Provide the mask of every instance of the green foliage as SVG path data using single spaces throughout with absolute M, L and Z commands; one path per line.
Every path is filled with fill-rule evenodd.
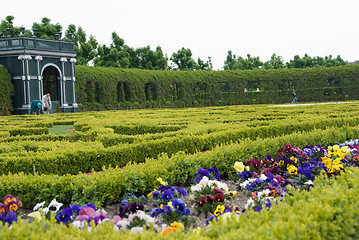
M 13 111 L 13 107 L 11 99 L 13 97 L 14 93 L 14 88 L 11 82 L 11 77 L 7 70 L 4 68 L 0 66 L 0 104 L 2 104 L 2 106 L 0 107 L 4 108 L 6 103 L 6 105 L 9 111 Z M 3 108 L 2 111 L 5 111 Z
M 74 49 L 77 53 L 76 58 L 76 64 L 81 65 L 86 65 L 97 56 L 97 51 L 98 43 L 94 36 L 90 35 L 89 39 L 87 40 L 86 34 L 82 27 L 78 27 L 76 31 L 76 27 L 74 24 L 70 24 L 68 28 L 65 33 L 65 38 L 63 39 L 70 40 L 70 35 L 72 36 L 72 40 L 74 44 Z
M 62 27 L 59 23 L 53 24 L 52 24 L 50 19 L 46 17 L 44 17 L 41 19 L 41 23 L 34 22 L 32 26 L 33 30 L 35 27 L 37 30 L 36 36 L 40 38 L 47 39 L 55 39 L 57 34 L 62 31 Z
M 78 102 L 83 106 L 84 110 L 124 109 L 152 107 L 152 100 L 156 107 L 180 107 L 183 101 L 187 107 L 207 106 L 207 100 L 210 100 L 212 106 L 229 105 L 233 102 L 240 105 L 247 104 L 259 104 L 290 103 L 292 99 L 292 92 L 295 88 L 299 102 L 357 100 L 359 68 L 357 64 L 328 68 L 282 69 L 272 69 L 266 70 L 262 69 L 241 71 L 153 71 L 134 69 L 128 69 L 76 66 L 76 76 L 77 82 L 76 89 Z

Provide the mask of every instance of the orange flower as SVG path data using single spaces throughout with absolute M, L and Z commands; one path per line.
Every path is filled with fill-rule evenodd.
M 162 230 L 162 234 L 166 235 L 165 236 L 169 233 L 172 232 L 176 232 L 177 228 L 175 227 L 167 227 L 163 232 Z
M 18 203 L 14 201 L 12 201 L 7 205 L 9 210 L 12 211 L 17 211 L 19 208 Z
M 276 195 L 276 191 L 275 190 L 271 190 L 269 194 L 268 193 L 267 197 L 275 197 Z

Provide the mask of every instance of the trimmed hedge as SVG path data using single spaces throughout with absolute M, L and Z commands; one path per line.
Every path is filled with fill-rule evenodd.
M 356 139 L 359 135 L 359 129 L 347 127 L 337 128 L 333 127 L 325 130 L 315 130 L 311 132 L 301 133 L 298 132 L 283 136 L 271 138 L 252 140 L 244 140 L 240 143 L 219 147 L 209 152 L 193 155 L 177 154 L 170 158 L 166 155 L 163 155 L 157 159 L 147 159 L 145 164 L 129 164 L 123 169 L 115 168 L 103 169 L 103 173 L 94 173 L 89 176 L 84 174 L 74 175 L 67 174 L 63 176 L 53 175 L 23 174 L 25 173 L 2 175 L 0 178 L 0 196 L 4 196 L 9 193 L 19 197 L 24 203 L 27 208 L 31 208 L 37 203 L 45 200 L 50 202 L 54 198 L 66 204 L 73 203 L 83 203 L 94 202 L 100 205 L 105 205 L 109 203 L 117 201 L 126 193 L 133 193 L 138 195 L 145 194 L 153 190 L 157 182 L 156 178 L 161 177 L 171 185 L 186 186 L 190 185 L 195 177 L 198 168 L 208 168 L 216 166 L 220 172 L 222 177 L 226 178 L 231 174 L 235 174 L 233 164 L 237 161 L 244 161 L 251 158 L 263 158 L 268 154 L 275 155 L 279 149 L 288 143 L 301 148 L 310 144 L 318 144 L 324 147 L 339 142 L 343 142 L 349 139 Z M 65 167 L 67 163 L 61 166 Z
M 140 163 L 144 162 L 146 158 L 157 158 L 159 154 L 165 153 L 170 156 L 180 151 L 187 153 L 194 153 L 201 151 L 210 150 L 221 144 L 225 144 L 246 139 L 254 140 L 260 137 L 265 138 L 279 136 L 299 131 L 304 132 L 309 132 L 316 129 L 323 129 L 333 126 L 337 127 L 344 126 L 355 126 L 359 124 L 359 117 L 350 117 L 338 119 L 334 118 L 314 121 L 313 120 L 296 123 L 292 122 L 252 128 L 248 128 L 230 130 L 203 135 L 198 135 L 167 137 L 156 140 L 144 141 L 130 144 L 116 145 L 112 147 L 104 148 L 100 142 L 80 142 L 72 143 L 61 142 L 62 148 L 50 151 L 35 151 L 30 149 L 22 154 L 18 152 L 3 154 L 0 158 L 1 163 L 0 168 L 0 173 L 2 174 L 23 172 L 27 174 L 33 173 L 34 169 L 40 174 L 56 174 L 63 175 L 68 173 L 73 174 L 77 174 L 80 172 L 100 171 L 103 167 L 114 166 L 124 167 L 128 162 Z M 48 146 L 49 150 L 52 149 L 52 145 L 57 145 L 60 143 L 53 142 L 39 144 Z M 32 130 L 48 130 L 48 128 L 37 128 Z M 37 143 L 26 143 L 26 145 L 32 146 Z M 24 134 L 24 129 L 19 128 L 19 131 Z M 11 144 L 24 144 L 14 142 Z
M 160 71 L 80 66 L 76 66 L 77 92 L 77 101 L 84 110 L 120 109 L 166 107 L 182 107 L 217 106 L 221 105 L 271 103 L 290 103 L 292 98 L 292 90 L 295 89 L 300 102 L 310 102 L 337 101 L 358 99 L 359 85 L 359 64 L 326 68 L 290 69 L 278 69 L 266 70 L 262 69 L 252 70 L 222 71 Z
M 13 107 L 11 99 L 14 94 L 14 88 L 11 82 L 11 77 L 6 68 L 0 66 L 0 112 L 1 112 L 4 105 L 4 103 L 6 103 L 9 111 L 13 111 Z

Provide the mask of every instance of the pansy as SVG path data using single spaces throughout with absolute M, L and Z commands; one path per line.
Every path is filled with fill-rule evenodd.
M 169 201 L 173 199 L 174 195 L 174 193 L 170 190 L 168 189 L 166 190 L 162 193 L 161 198 L 166 201 Z
M 33 212 L 29 214 L 28 215 L 28 216 L 33 218 L 37 220 L 37 221 L 41 221 L 42 220 L 41 213 L 38 211 L 34 212 Z
M 177 198 L 173 200 L 172 203 L 173 208 L 178 212 L 182 214 L 180 215 L 186 215 L 186 216 L 190 214 L 190 210 L 187 208 L 186 207 L 184 202 L 180 199 Z
M 222 214 L 225 209 L 225 206 L 223 205 L 218 205 L 215 211 L 214 210 L 214 215 L 218 217 L 218 216 Z
M 159 181 L 161 185 L 167 185 L 167 182 L 163 181 L 163 179 L 161 178 L 157 178 L 157 181 Z
M 6 204 L 0 203 L 0 216 L 3 212 L 5 214 L 8 210 L 8 208 Z
M 297 175 L 297 168 L 293 165 L 291 165 L 287 167 L 288 173 L 291 175 Z
M 71 208 L 66 208 L 64 209 L 58 213 L 57 213 L 56 217 L 55 217 L 58 222 L 62 223 L 66 223 L 71 221 L 71 218 L 73 214 L 73 210 L 72 212 Z
M 238 162 L 238 161 L 234 164 L 233 168 L 234 166 L 234 168 L 237 172 L 241 172 L 244 171 L 245 167 L 246 166 L 242 163 L 244 162 Z
M 15 221 L 17 221 L 17 216 L 15 212 L 11 211 L 10 212 L 9 211 L 3 219 L 1 219 L 5 222 L 4 223 L 6 222 L 10 224 L 10 225 Z
M 19 206 L 17 202 L 15 201 L 10 201 L 7 205 L 7 206 L 10 212 L 11 211 L 17 211 L 19 208 Z
M 188 195 L 187 191 L 181 187 L 178 187 L 177 189 L 178 193 L 182 195 L 184 197 Z
M 4 195 L 3 202 L 6 206 L 9 202 L 14 201 L 16 202 L 17 201 L 15 197 L 13 195 L 9 194 L 5 196 Z
M 55 200 L 57 199 L 53 199 L 49 205 L 48 207 L 43 209 L 43 211 L 46 215 L 48 212 L 48 211 L 52 211 L 55 212 L 59 211 L 59 210 L 63 205 L 63 203 L 60 203 Z
M 44 201 L 40 203 L 38 203 L 34 206 L 33 210 L 36 211 L 39 209 L 44 207 L 45 201 Z

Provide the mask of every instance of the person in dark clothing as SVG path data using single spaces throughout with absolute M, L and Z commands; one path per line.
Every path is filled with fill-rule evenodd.
M 293 99 L 292 103 L 298 103 L 295 91 L 293 89 Z
M 31 105 L 30 109 L 29 114 L 36 115 L 44 114 L 42 110 L 42 104 L 40 100 L 34 100 L 31 103 Z

